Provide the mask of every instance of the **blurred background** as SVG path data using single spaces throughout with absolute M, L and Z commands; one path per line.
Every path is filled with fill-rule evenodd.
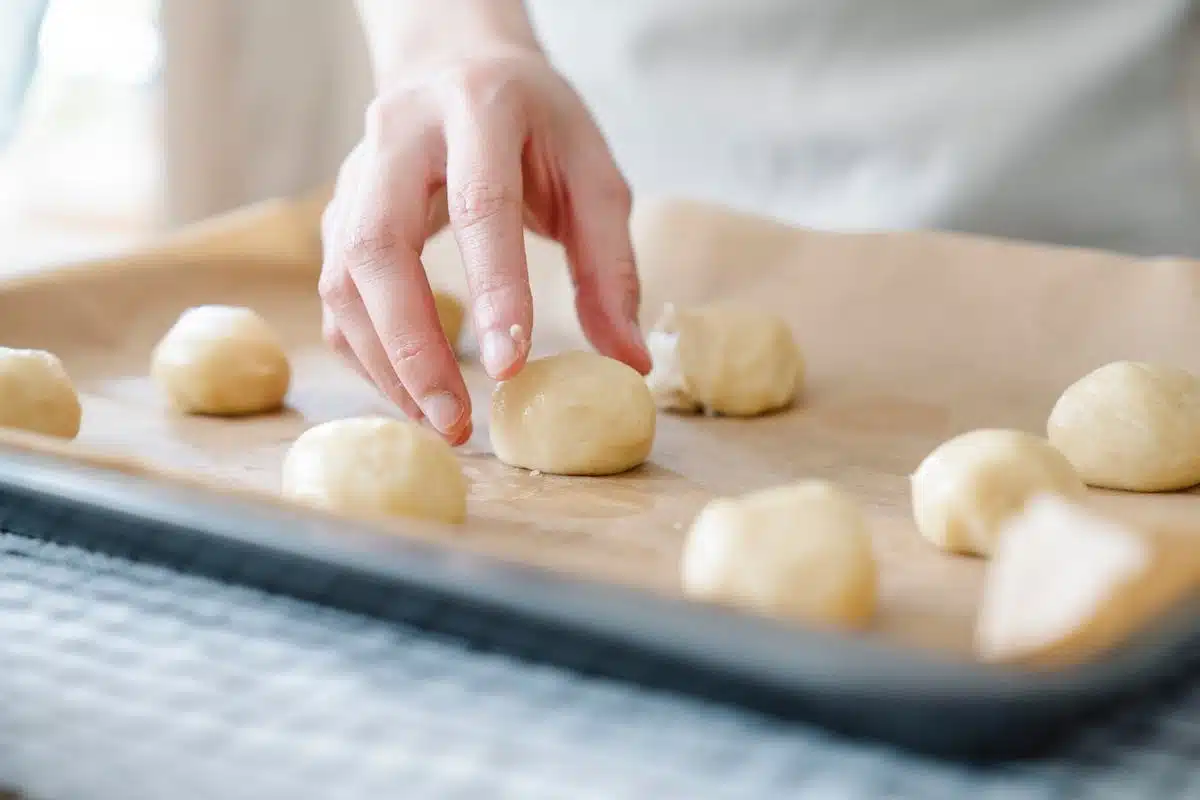
M 1193 0 L 1037 0 L 960 4 L 945 0 L 829 2 L 825 0 L 606 0 L 526 0 L 533 22 L 552 61 L 580 91 L 597 118 L 636 194 L 689 196 L 815 228 L 845 230 L 942 229 L 1143 254 L 1200 255 L 1200 102 L 1200 18 Z M 158 229 L 203 218 L 269 196 L 295 195 L 328 183 L 357 137 L 372 88 L 363 36 L 350 0 L 0 0 L 0 269 L 15 269 L 128 245 Z
M 126 247 L 163 228 L 196 220 L 266 197 L 300 193 L 328 182 L 355 138 L 371 85 L 364 47 L 350 3 L 317 0 L 0 0 L 0 271 L 12 271 Z
M 157 222 L 162 173 L 159 121 L 156 112 L 162 53 L 157 0 L 5 0 L 0 5 L 0 269 L 18 269 L 87 252 L 119 247 L 146 235 Z

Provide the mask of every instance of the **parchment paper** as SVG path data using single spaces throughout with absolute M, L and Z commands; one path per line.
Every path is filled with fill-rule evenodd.
M 1042 434 L 1049 409 L 1062 388 L 1097 365 L 1119 358 L 1156 360 L 1200 370 L 1200 264 L 1179 260 L 1138 261 L 1105 253 L 1028 246 L 939 233 L 841 235 L 804 231 L 710 207 L 671 202 L 640 205 L 634 219 L 647 328 L 667 300 L 681 305 L 718 299 L 744 302 L 785 316 L 809 360 L 807 387 L 796 409 L 751 421 L 662 414 L 650 464 L 612 479 L 537 476 L 499 464 L 490 453 L 486 417 L 491 384 L 479 367 L 469 332 L 465 335 L 462 360 L 474 402 L 475 435 L 459 455 L 472 485 L 467 525 L 432 534 L 447 542 L 507 558 L 665 593 L 678 593 L 678 559 L 683 536 L 695 513 L 709 498 L 809 477 L 835 479 L 861 498 L 870 515 L 882 575 L 881 612 L 870 635 L 968 657 L 985 563 L 941 553 L 922 541 L 911 524 L 907 475 L 943 439 L 976 427 L 1017 427 Z M 80 451 L 120 455 L 265 492 L 277 491 L 280 458 L 294 437 L 314 423 L 343 416 L 396 412 L 322 345 L 315 287 L 319 270 L 318 197 L 299 202 L 273 202 L 215 221 L 125 257 L 99 260 L 0 284 L 0 345 L 46 348 L 60 354 L 85 397 Z M 150 349 L 182 310 L 208 301 L 251 305 L 278 327 L 288 344 L 296 375 L 286 412 L 243 420 L 187 418 L 170 411 L 146 377 Z M 535 294 L 534 354 L 582 345 L 560 249 L 530 235 L 527 246 Z M 1138 496 L 1103 493 L 1098 502 L 1132 515 L 1168 513 L 1185 530 L 1200 517 L 1200 496 Z M 454 241 L 444 234 L 427 247 L 426 265 L 434 284 L 466 296 Z

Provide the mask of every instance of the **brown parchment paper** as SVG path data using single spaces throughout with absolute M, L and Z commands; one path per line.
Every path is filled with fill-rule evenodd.
M 475 435 L 459 454 L 472 485 L 468 523 L 459 529 L 397 525 L 395 529 L 514 560 L 669 594 L 678 593 L 678 557 L 693 514 L 710 498 L 810 477 L 837 480 L 860 498 L 871 516 L 881 575 L 881 611 L 870 635 L 967 657 L 984 574 L 984 562 L 940 553 L 920 539 L 911 523 L 907 477 L 923 456 L 947 437 L 977 427 L 1015 427 L 1041 433 L 1052 402 L 1067 384 L 1102 363 L 1121 358 L 1156 360 L 1200 370 L 1200 264 L 1179 260 L 1140 261 L 1098 252 L 1038 247 L 945 234 L 912 233 L 853 235 L 814 233 L 697 204 L 658 202 L 639 205 L 634 226 L 644 294 L 644 323 L 649 327 L 664 302 L 739 301 L 781 314 L 791 325 L 809 363 L 807 387 L 796 409 L 751 421 L 661 414 L 654 451 L 647 466 L 612 479 L 537 476 L 499 464 L 490 453 L 486 417 L 491 383 L 478 366 L 470 331 L 463 337 L 462 362 L 473 395 Z M 319 267 L 319 196 L 268 203 L 190 229 L 136 253 L 0 282 L 0 345 L 47 348 L 61 356 L 84 397 L 84 424 L 74 452 L 136 459 L 145 465 L 266 493 L 276 492 L 282 455 L 299 432 L 320 421 L 367 413 L 398 413 L 322 345 L 316 287 Z M 250 305 L 275 324 L 289 345 L 295 376 L 286 412 L 242 421 L 183 417 L 169 410 L 146 376 L 151 348 L 181 310 L 210 301 Z M 535 297 L 534 354 L 582 345 L 562 255 L 558 247 L 530 235 L 527 246 Z M 1170 519 L 1187 540 L 1200 513 L 1197 495 L 1140 496 L 1097 493 L 1097 502 L 1125 515 Z M 452 238 L 443 234 L 428 245 L 425 262 L 434 284 L 465 297 L 465 282 Z

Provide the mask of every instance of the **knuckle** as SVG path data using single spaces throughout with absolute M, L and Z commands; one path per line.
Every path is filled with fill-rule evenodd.
M 408 331 L 390 335 L 385 342 L 385 348 L 389 358 L 398 371 L 405 366 L 424 359 L 434 352 L 436 345 L 436 339 L 427 333 L 418 331 Z
M 327 268 L 322 273 L 318 282 L 318 294 L 334 315 L 354 301 L 357 293 L 351 277 L 346 271 L 334 268 Z
M 449 212 L 452 220 L 458 227 L 468 229 L 484 226 L 506 212 L 511 212 L 516 209 L 517 199 L 515 191 L 499 182 L 473 178 L 455 190 L 449 202 Z
M 428 91 L 416 86 L 405 86 L 375 98 L 364 112 L 363 135 L 351 154 L 356 169 L 375 169 L 373 162 L 394 157 L 396 153 L 437 152 L 441 134 L 441 126 L 436 103 L 428 95 Z
M 352 227 L 343 244 L 343 256 L 348 264 L 349 273 L 356 278 L 371 279 L 384 270 L 395 254 L 399 245 L 399 238 L 389 224 L 378 222 L 366 222 Z
M 468 60 L 442 70 L 436 80 L 437 91 L 442 100 L 457 106 L 466 105 L 472 107 L 491 108 L 508 106 L 520 95 L 520 80 L 517 73 L 505 59 L 491 59 L 486 60 Z

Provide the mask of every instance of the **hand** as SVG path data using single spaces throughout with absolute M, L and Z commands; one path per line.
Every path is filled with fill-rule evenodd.
M 586 336 L 599 351 L 646 373 L 651 365 L 637 322 L 639 286 L 628 227 L 631 197 L 601 135 L 579 98 L 535 48 L 500 46 L 464 57 L 437 60 L 406 72 L 406 81 L 389 83 L 366 113 L 366 133 L 344 163 L 323 222 L 325 260 L 319 287 L 325 314 L 325 334 L 330 344 L 412 418 L 425 417 L 450 443 L 461 444 L 471 435 L 470 400 L 451 347 L 438 324 L 432 294 L 420 258 L 425 241 L 439 226 L 447 209 L 468 278 L 470 307 L 485 369 L 496 380 L 518 373 L 527 358 L 533 325 L 533 310 L 524 247 L 524 225 L 563 244 L 576 290 L 576 309 Z

